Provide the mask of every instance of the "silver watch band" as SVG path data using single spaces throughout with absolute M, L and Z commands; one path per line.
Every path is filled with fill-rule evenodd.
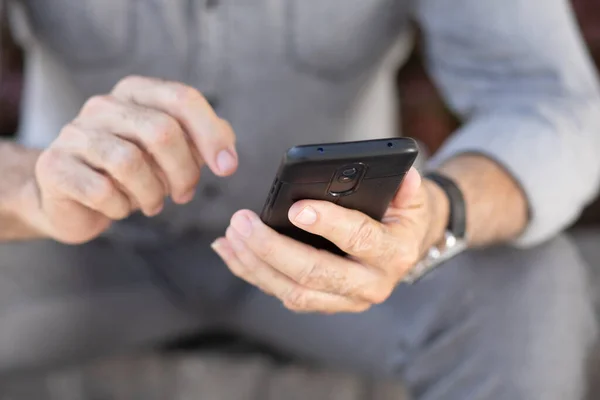
M 431 247 L 424 259 L 417 263 L 409 273 L 402 280 L 403 283 L 412 284 L 416 282 L 444 262 L 450 259 L 463 251 L 467 248 L 467 240 L 457 238 L 451 231 L 446 231 L 443 242 L 438 245 Z

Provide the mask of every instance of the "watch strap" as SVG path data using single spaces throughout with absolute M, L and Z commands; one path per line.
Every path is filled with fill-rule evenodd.
M 444 238 L 441 242 L 436 244 L 428 250 L 424 258 L 414 266 L 412 270 L 403 278 L 402 282 L 412 284 L 418 281 L 447 260 L 453 257 L 463 251 L 467 248 L 466 231 L 466 205 L 461 191 L 454 181 L 447 177 L 438 173 L 431 172 L 425 175 L 425 178 L 429 179 L 436 183 L 445 193 L 449 202 L 449 217 Z
M 437 172 L 431 172 L 426 174 L 425 173 L 425 178 L 429 179 L 437 184 L 445 193 L 449 201 L 449 217 L 447 229 L 449 231 L 458 239 L 464 239 L 466 236 L 466 204 L 461 190 L 453 180 Z

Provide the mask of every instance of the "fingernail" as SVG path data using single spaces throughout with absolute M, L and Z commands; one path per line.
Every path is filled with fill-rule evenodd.
M 382 218 L 381 222 L 385 224 L 390 224 L 394 223 L 395 224 L 400 223 L 400 219 L 398 217 L 392 216 L 388 216 Z
M 315 223 L 317 219 L 317 214 L 315 210 L 311 207 L 307 206 L 302 209 L 302 211 L 295 217 L 295 221 L 301 224 L 306 225 L 311 225 Z
M 219 253 L 219 251 L 221 247 L 220 241 L 218 239 L 213 242 L 212 242 L 210 246 L 215 252 Z
M 217 154 L 217 167 L 221 173 L 227 173 L 236 168 L 237 158 L 235 154 L 232 150 L 223 150 Z
M 231 225 L 238 233 L 247 238 L 251 236 L 252 232 L 252 223 L 247 216 L 238 214 L 232 218 Z
M 223 239 L 218 239 L 211 243 L 211 247 L 221 258 L 225 258 L 227 255 L 226 247 L 223 242 Z

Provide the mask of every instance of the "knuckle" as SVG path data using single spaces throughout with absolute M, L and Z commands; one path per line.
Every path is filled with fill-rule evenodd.
M 400 264 L 404 264 L 405 253 L 399 250 L 396 244 L 389 244 L 389 245 L 381 247 L 381 250 L 376 262 L 380 268 L 386 269 L 390 268 L 394 268 Z
M 69 142 L 81 136 L 82 131 L 78 124 L 78 121 L 72 121 L 64 126 L 60 131 L 58 137 L 58 141 L 63 142 Z
M 124 91 L 128 88 L 136 85 L 143 81 L 144 79 L 146 79 L 141 76 L 137 75 L 128 75 L 120 80 L 115 86 L 113 89 L 113 92 L 117 92 Z
M 81 114 L 86 114 L 93 113 L 104 110 L 114 104 L 113 98 L 109 95 L 96 95 L 89 98 L 84 104 L 81 110 Z
M 320 263 L 316 260 L 314 260 L 306 265 L 306 266 L 300 273 L 298 279 L 298 283 L 304 286 L 311 287 L 316 286 L 314 285 L 323 282 L 323 269 Z
M 369 297 L 368 295 L 368 299 L 371 304 L 383 304 L 391 295 L 393 291 L 393 287 L 390 287 L 386 285 L 386 286 L 381 287 L 376 290 L 373 291 Z
M 155 114 L 151 119 L 148 131 L 148 144 L 157 147 L 169 146 L 174 140 L 179 130 L 180 130 L 178 124 L 170 117 L 166 115 Z
M 90 202 L 95 205 L 102 205 L 108 202 L 115 194 L 115 189 L 113 185 L 109 179 L 103 177 L 90 182 L 83 188 L 83 193 Z
M 179 105 L 187 105 L 197 103 L 206 103 L 204 96 L 197 90 L 189 86 L 182 84 L 174 83 L 172 86 L 173 102 Z
M 321 256 L 321 250 L 316 250 L 314 256 L 310 256 L 306 257 L 307 261 L 294 278 L 296 282 L 304 287 L 310 288 L 316 290 L 323 290 L 328 292 L 337 293 L 344 296 L 351 296 L 359 290 L 353 274 L 349 274 L 347 270 L 338 266 L 331 265 L 324 260 Z
M 295 285 L 289 290 L 285 294 L 282 299 L 286 307 L 290 309 L 295 311 L 306 310 L 308 305 L 308 301 L 307 290 L 299 286 Z
M 39 185 L 43 187 L 56 181 L 61 174 L 61 167 L 63 155 L 59 150 L 50 147 L 42 152 L 38 158 L 35 165 L 35 174 L 38 180 Z
M 275 258 L 277 250 L 277 247 L 269 240 L 263 240 L 263 245 L 256 249 L 256 253 L 259 257 L 260 258 L 264 260 L 271 260 Z
M 61 161 L 61 152 L 51 147 L 42 152 L 38 158 L 36 165 L 36 170 L 40 172 L 47 172 L 56 170 L 58 166 Z
M 145 162 L 142 151 L 134 145 L 123 143 L 114 148 L 110 155 L 110 163 L 115 172 L 122 176 L 127 176 L 131 174 L 135 174 L 141 170 Z
M 354 230 L 349 236 L 346 245 L 347 252 L 351 254 L 360 254 L 369 251 L 373 248 L 373 244 L 377 237 L 376 227 L 365 217 L 361 222 L 357 229 Z

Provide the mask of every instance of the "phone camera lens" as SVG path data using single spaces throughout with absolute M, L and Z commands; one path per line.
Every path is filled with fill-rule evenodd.
M 353 177 L 356 175 L 357 171 L 357 169 L 355 168 L 351 168 L 344 170 L 342 173 L 343 176 L 348 177 Z
M 357 176 L 358 172 L 356 168 L 349 168 L 344 170 L 343 170 L 341 174 L 338 178 L 338 181 L 342 183 L 347 183 L 353 181 Z

